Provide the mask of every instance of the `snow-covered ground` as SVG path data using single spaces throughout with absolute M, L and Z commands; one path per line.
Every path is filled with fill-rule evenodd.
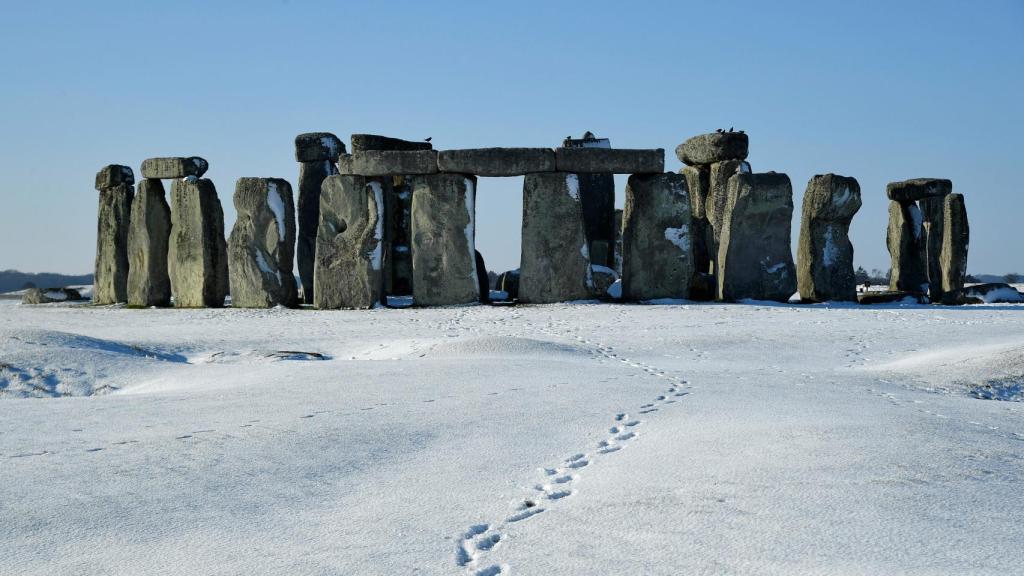
M 62 304 L 29 307 L 7 299 L 0 307 L 0 574 L 1011 574 L 1024 572 L 1024 404 L 1019 402 L 1024 373 L 1024 306 L 628 305 L 598 304 L 324 312 L 305 310 L 142 310 Z

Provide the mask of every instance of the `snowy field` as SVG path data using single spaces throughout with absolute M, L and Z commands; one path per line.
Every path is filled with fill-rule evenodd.
M 0 299 L 0 574 L 27 574 L 492 574 L 1024 574 L 1024 306 L 624 305 L 602 304 L 355 311 L 265 310 L 135 310 L 60 304 L 31 307 Z

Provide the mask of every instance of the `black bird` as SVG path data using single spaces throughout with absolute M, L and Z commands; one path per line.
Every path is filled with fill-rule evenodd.
M 733 127 L 730 127 L 728 131 L 730 133 L 734 132 L 733 131 Z
M 740 134 L 744 134 L 745 132 L 742 130 L 739 131 Z
M 432 139 L 432 137 L 428 137 L 423 140 L 426 142 L 430 142 Z
M 716 128 L 716 133 L 723 133 L 723 129 L 719 128 L 717 130 Z

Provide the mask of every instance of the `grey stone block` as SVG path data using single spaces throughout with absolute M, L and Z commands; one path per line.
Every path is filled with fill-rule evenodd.
M 249 178 L 238 179 L 233 200 L 238 215 L 228 242 L 229 275 L 233 308 L 267 308 L 279 305 L 289 307 L 298 306 L 297 289 L 293 272 L 296 234 L 294 202 L 290 184 L 286 180 L 275 178 Z
M 720 236 L 724 226 L 729 196 L 729 180 L 733 175 L 743 173 L 751 173 L 750 163 L 740 160 L 727 160 L 712 164 L 709 168 L 709 188 L 705 203 L 704 212 L 710 228 L 710 232 L 707 236 L 708 242 L 708 249 L 716 263 Z M 712 272 L 717 267 L 713 263 Z
M 812 302 L 837 301 L 857 301 L 857 294 L 853 260 L 854 250 L 848 236 L 851 220 L 862 205 L 860 187 L 856 179 L 833 174 L 815 175 L 809 182 L 804 194 L 797 262 L 798 289 L 802 300 Z
M 584 229 L 578 176 L 571 173 L 556 172 L 527 174 L 524 181 L 521 258 L 518 299 L 525 303 L 549 303 L 591 298 L 593 288 L 588 244 Z
M 224 235 L 223 211 L 214 184 L 208 179 L 186 178 L 173 181 L 171 191 L 171 233 L 168 257 L 168 269 L 175 307 L 222 307 L 228 292 L 228 273 L 226 243 Z
M 890 200 L 887 236 L 887 246 L 891 257 L 890 290 L 919 294 L 926 294 L 929 288 L 928 281 L 925 238 L 923 228 L 923 215 L 915 202 L 905 203 Z
M 714 244 L 712 228 L 707 218 L 706 206 L 710 191 L 710 176 L 711 170 L 709 166 L 687 166 L 679 171 L 686 179 L 690 199 L 692 220 L 691 229 L 691 238 L 693 247 L 694 277 L 691 283 L 690 300 L 713 300 L 715 296 L 715 287 L 710 275 L 713 261 L 718 254 L 710 248 Z
M 413 303 L 419 306 L 441 306 L 476 302 L 480 299 L 475 253 L 475 202 L 476 178 L 470 175 L 444 173 L 411 178 L 412 192 L 412 211 L 411 234 L 412 239 Z
M 923 198 L 917 202 L 922 218 L 922 230 L 926 271 L 928 278 L 928 292 L 930 299 L 934 302 L 939 302 L 943 299 L 941 264 L 941 253 L 943 241 L 943 235 L 945 196 L 934 196 Z
M 888 199 L 899 202 L 911 202 L 931 197 L 944 196 L 952 192 L 952 182 L 947 179 L 919 178 L 904 181 L 888 183 L 886 190 Z
M 95 189 L 99 191 L 123 184 L 134 185 L 134 173 L 130 167 L 122 165 L 107 165 L 97 173 L 95 180 Z
M 636 301 L 669 298 L 685 299 L 689 297 L 689 291 L 694 272 L 692 241 L 692 220 L 690 198 L 685 177 L 675 172 L 655 175 L 633 175 L 628 179 L 623 220 L 623 250 L 622 299 L 629 301 Z
M 354 154 L 371 150 L 413 151 L 422 150 L 429 150 L 433 148 L 431 143 L 424 141 L 409 141 L 385 136 L 368 134 L 351 134 L 351 152 Z
M 164 158 L 152 158 L 144 160 L 141 167 L 141 173 L 144 178 L 165 179 L 173 179 L 189 177 L 202 177 L 208 169 L 209 165 L 205 159 L 198 157 L 168 157 Z
M 354 175 L 332 175 L 324 180 L 321 195 L 320 218 L 315 257 L 314 290 L 314 305 L 321 309 L 360 309 L 371 308 L 381 303 L 384 296 L 383 283 L 384 190 L 380 182 Z
M 492 177 L 519 176 L 536 172 L 550 172 L 555 170 L 555 152 L 549 148 L 482 148 L 472 149 L 445 150 L 438 152 L 438 171 Z
M 128 248 L 128 236 L 130 224 L 131 207 L 134 196 L 133 186 L 126 182 L 118 185 L 100 190 L 97 226 L 97 248 L 95 264 L 93 303 L 98 304 L 108 304 L 126 302 L 129 269 Z
M 298 186 L 297 216 L 298 230 L 296 251 L 299 274 L 303 289 L 303 299 L 306 304 L 312 304 L 314 299 L 314 263 L 317 232 L 319 225 L 319 218 L 321 187 L 324 180 L 329 176 L 337 174 L 335 159 L 300 163 Z
M 729 301 L 748 299 L 787 302 L 797 289 L 797 280 L 791 251 L 792 189 L 788 175 L 773 173 L 757 174 L 739 173 L 729 179 L 726 213 L 718 249 L 717 294 L 719 299 Z
M 343 142 L 335 134 L 324 132 L 299 134 L 295 139 L 295 153 L 297 162 L 312 162 L 329 161 L 336 162 L 339 156 L 347 151 Z
M 144 179 L 137 185 L 137 193 L 132 204 L 130 228 L 128 238 L 129 271 L 128 280 L 128 304 L 132 306 L 153 307 L 170 305 L 172 293 L 168 269 L 168 256 L 171 225 L 171 214 L 162 183 L 160 179 Z
M 969 227 L 963 194 L 951 193 L 944 198 L 944 215 L 943 238 L 940 258 L 941 290 L 940 301 L 950 303 L 957 301 L 963 291 L 967 273 L 967 262 L 969 243 Z
M 664 172 L 664 149 L 622 149 L 600 148 L 555 148 L 556 168 L 559 172 L 625 174 L 660 173 Z
M 708 165 L 729 160 L 743 160 L 747 158 L 749 141 L 746 133 L 732 132 L 722 132 L 698 135 L 687 140 L 678 146 L 675 151 L 680 161 L 688 165 Z
M 437 159 L 437 152 L 433 150 L 409 151 L 369 150 L 362 152 L 358 152 L 350 155 L 344 154 L 339 157 L 339 173 L 345 175 L 376 176 L 414 175 L 434 174 L 438 172 Z

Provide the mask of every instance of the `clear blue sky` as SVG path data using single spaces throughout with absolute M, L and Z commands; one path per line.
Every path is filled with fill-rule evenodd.
M 982 2 L 525 2 L 318 2 L 295 0 L 273 2 L 4 2 L 0 30 L 3 88 L 0 92 L 0 165 L 3 201 L 0 211 L 0 268 L 79 273 L 93 270 L 97 194 L 93 188 L 94 172 L 109 162 L 137 166 L 150 156 L 199 155 L 209 160 L 230 229 L 235 216 L 231 201 L 235 181 L 243 176 L 297 177 L 292 138 L 300 132 L 376 133 L 416 139 L 432 136 L 436 147 L 556 146 L 564 136 L 591 130 L 620 147 L 665 147 L 667 170 L 681 167 L 671 150 L 687 137 L 730 125 L 750 133 L 753 170 L 787 172 L 795 185 L 796 221 L 807 180 L 816 173 L 834 172 L 859 179 L 865 202 L 852 227 L 857 265 L 887 269 L 885 182 L 921 176 L 950 178 L 966 199 L 972 230 L 969 270 L 976 272 L 1024 271 L 1020 247 L 1024 206 L 1019 139 L 1024 136 L 1024 4 L 1019 0 Z M 481 179 L 478 200 L 478 245 L 493 270 L 518 265 L 522 178 Z

